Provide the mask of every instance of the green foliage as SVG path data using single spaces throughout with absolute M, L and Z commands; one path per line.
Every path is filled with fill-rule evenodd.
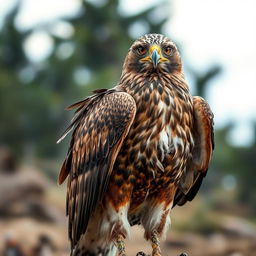
M 230 124 L 223 128 L 224 129 L 215 130 L 215 148 L 212 163 L 209 170 L 206 181 L 203 188 L 207 187 L 208 191 L 210 187 L 221 188 L 221 177 L 227 174 L 234 176 L 237 181 L 237 185 L 239 191 L 237 200 L 242 207 L 246 208 L 246 210 L 252 216 L 256 214 L 256 180 L 254 176 L 256 161 L 256 124 L 254 124 L 255 135 L 251 145 L 244 147 L 234 147 L 230 141 L 226 140 L 234 127 L 234 125 Z M 196 94 L 205 97 L 210 80 L 220 73 L 221 69 L 217 66 L 213 66 L 207 70 L 204 74 L 200 74 L 193 72 L 196 84 Z M 215 179 L 217 175 L 219 178 Z
M 75 34 L 70 38 L 64 39 L 53 34 L 51 30 L 53 25 L 37 27 L 27 31 L 19 31 L 13 23 L 19 11 L 19 2 L 6 17 L 1 33 L 0 50 L 0 105 L 1 124 L 0 131 L 1 143 L 9 145 L 16 154 L 22 157 L 28 149 L 36 156 L 45 157 L 55 157 L 62 152 L 62 148 L 54 143 L 68 124 L 70 117 L 63 109 L 68 105 L 83 98 L 96 88 L 105 88 L 112 87 L 116 84 L 121 73 L 121 64 L 133 39 L 129 33 L 129 28 L 136 22 L 144 22 L 148 28 L 148 32 L 161 32 L 161 28 L 167 17 L 157 22 L 150 19 L 150 15 L 154 7 L 132 16 L 123 16 L 118 10 L 118 0 L 110 0 L 100 7 L 84 0 L 78 16 L 62 20 L 72 27 Z M 33 63 L 26 56 L 23 45 L 26 39 L 38 29 L 44 30 L 51 36 L 54 42 L 54 47 L 48 59 L 39 63 Z M 67 50 L 71 50 L 71 55 L 65 55 Z
M 215 155 L 216 170 L 223 174 L 227 173 L 235 176 L 237 180 L 239 190 L 238 197 L 241 206 L 246 208 L 252 215 L 256 215 L 256 181 L 255 177 L 256 155 L 256 140 L 253 141 L 252 144 L 246 147 L 235 147 L 230 144 L 226 139 L 229 133 L 233 127 L 233 125 L 229 125 L 223 129 L 218 131 L 216 135 L 216 141 L 217 147 Z M 256 132 L 256 126 L 254 123 L 254 129 Z

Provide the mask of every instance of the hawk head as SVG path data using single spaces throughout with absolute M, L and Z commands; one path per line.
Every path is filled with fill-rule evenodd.
M 181 60 L 180 55 L 174 43 L 168 38 L 160 34 L 146 34 L 134 42 L 129 51 L 124 63 L 124 67 L 123 68 L 125 72 L 148 73 L 154 73 L 165 72 L 170 73 L 181 72 L 182 68 Z

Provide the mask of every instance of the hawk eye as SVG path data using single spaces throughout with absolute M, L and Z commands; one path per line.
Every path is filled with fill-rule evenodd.
M 171 55 L 172 51 L 172 48 L 168 46 L 166 48 L 165 46 L 163 50 L 164 54 L 169 55 Z
M 139 55 L 143 55 L 146 54 L 147 50 L 148 49 L 144 46 L 139 46 L 136 50 Z

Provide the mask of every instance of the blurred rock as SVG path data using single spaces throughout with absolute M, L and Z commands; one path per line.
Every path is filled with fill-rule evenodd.
M 18 169 L 10 174 L 5 172 L 0 172 L 0 217 L 10 218 L 16 216 L 33 215 L 33 216 L 37 215 L 33 213 L 33 210 L 37 209 L 37 213 L 42 210 L 42 213 L 45 212 L 44 207 L 42 204 L 42 200 L 44 193 L 48 186 L 48 181 L 39 173 L 35 171 L 26 170 L 22 171 Z M 38 208 L 42 208 L 39 211 Z
M 68 256 L 69 248 L 69 244 L 67 236 L 67 225 L 65 224 L 54 223 L 40 222 L 35 220 L 31 218 L 20 218 L 16 219 L 8 220 L 4 221 L 0 221 L 0 255 L 2 255 L 3 249 L 2 237 L 7 235 L 11 233 L 15 235 L 15 240 L 19 242 L 20 246 L 22 246 L 23 251 L 26 256 L 38 256 L 36 255 L 50 256 L 61 255 L 64 251 Z M 37 252 L 39 254 L 34 254 Z
M 24 253 L 19 242 L 15 239 L 14 235 L 10 234 L 6 234 L 5 238 L 4 239 L 4 243 L 2 255 L 5 256 L 24 256 Z
M 40 221 L 49 221 L 53 222 L 63 218 L 63 213 L 58 210 L 53 204 L 46 203 L 46 192 L 50 188 L 51 184 L 43 172 L 31 167 L 26 166 L 22 168 L 17 165 L 14 156 L 5 148 L 0 148 L 0 218 L 7 219 L 21 217 L 27 217 L 29 216 Z
M 56 250 L 56 248 L 51 239 L 48 235 L 44 234 L 43 234 L 39 236 L 38 241 L 36 245 L 32 250 L 31 254 L 34 256 L 52 256 L 53 254 Z
M 228 235 L 236 237 L 242 237 L 255 238 L 256 240 L 256 228 L 248 221 L 244 219 L 236 217 L 232 217 L 231 216 L 224 218 L 224 219 L 221 226 L 222 226 L 223 232 L 224 232 Z
M 177 234 L 170 231 L 171 235 L 167 240 L 165 244 L 165 251 L 172 252 L 173 255 L 179 255 L 181 251 L 186 251 L 188 255 L 205 256 L 231 256 L 235 255 L 252 256 L 256 256 L 256 239 L 252 237 L 244 236 L 236 237 L 228 236 L 224 233 L 214 233 L 208 236 L 203 235 L 194 233 L 187 233 Z M 180 243 L 176 243 L 177 240 Z

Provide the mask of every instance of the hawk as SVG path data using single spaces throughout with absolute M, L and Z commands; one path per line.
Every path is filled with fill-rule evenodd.
M 214 146 L 213 137 L 213 115 L 207 102 L 199 96 L 192 97 L 183 75 L 181 58 L 176 46 L 170 39 L 160 34 L 147 34 L 134 42 L 129 50 L 124 62 L 122 73 L 119 83 L 111 89 L 101 89 L 94 91 L 93 95 L 67 108 L 76 110 L 74 117 L 60 141 L 73 129 L 73 133 L 66 159 L 63 164 L 59 176 L 60 185 L 68 175 L 67 194 L 67 203 L 66 208 L 69 221 L 69 236 L 71 243 L 71 255 L 115 255 L 117 250 L 119 256 L 126 256 L 124 239 L 129 235 L 131 225 L 141 224 L 145 231 L 145 239 L 151 242 L 153 256 L 161 255 L 159 240 L 166 232 L 170 222 L 169 212 L 176 205 L 182 205 L 194 198 L 206 174 Z

